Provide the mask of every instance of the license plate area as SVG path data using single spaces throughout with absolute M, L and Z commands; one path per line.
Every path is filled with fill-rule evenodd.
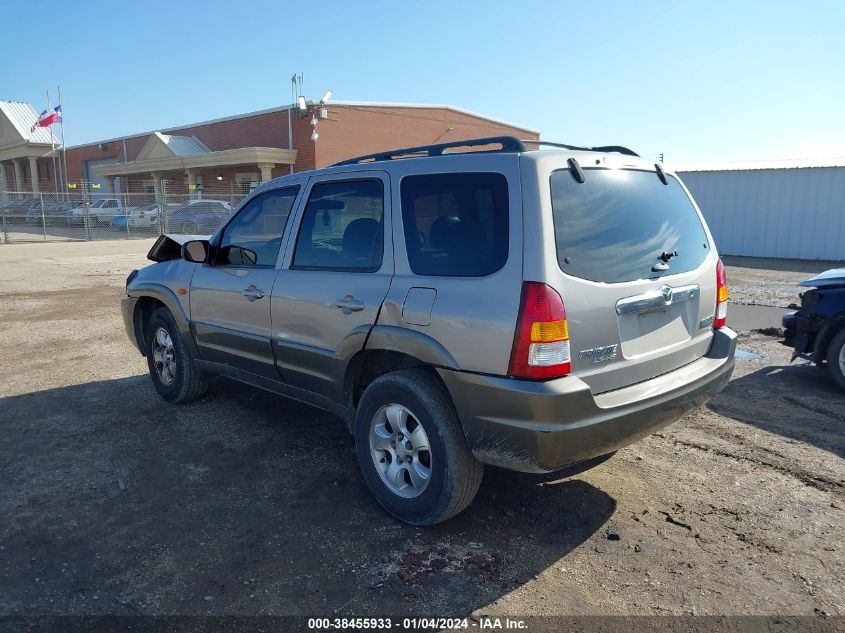
M 639 295 L 622 299 L 617 304 L 617 310 L 622 356 L 628 360 L 659 352 L 688 343 L 694 335 L 697 320 L 700 290 L 698 285 L 673 288 L 667 286 Z

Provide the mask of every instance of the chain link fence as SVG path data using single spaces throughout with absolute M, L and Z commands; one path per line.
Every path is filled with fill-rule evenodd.
M 48 241 L 131 239 L 152 237 L 167 233 L 207 235 L 212 233 L 228 218 L 239 203 L 250 192 L 240 187 L 221 187 L 217 189 L 192 191 L 187 193 L 170 191 L 166 183 L 157 191 L 147 191 L 143 193 L 104 193 L 91 190 L 89 183 L 82 182 L 66 192 L 54 193 L 37 193 L 22 191 L 0 191 L 0 244 Z

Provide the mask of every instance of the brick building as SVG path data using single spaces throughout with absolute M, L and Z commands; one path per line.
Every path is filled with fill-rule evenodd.
M 296 106 L 285 106 L 140 134 L 135 134 L 67 148 L 67 180 L 71 182 L 84 180 L 99 183 L 101 192 L 129 193 L 153 191 L 162 180 L 174 191 L 198 191 L 230 187 L 246 190 L 255 183 L 292 172 L 323 167 L 352 156 L 394 148 L 506 134 L 525 139 L 538 139 L 540 133 L 449 106 L 334 102 L 324 106 L 309 102 L 305 111 Z M 49 131 L 37 130 L 41 144 L 23 160 L 14 155 L 7 162 L 0 153 L 0 189 L 55 191 L 57 187 L 49 153 Z M 26 112 L 18 107 L 18 128 L 27 128 L 15 137 L 24 137 L 20 147 L 32 146 L 25 138 L 36 112 L 30 106 Z M 41 179 L 33 184 L 26 167 Z M 315 120 L 318 139 L 312 139 Z

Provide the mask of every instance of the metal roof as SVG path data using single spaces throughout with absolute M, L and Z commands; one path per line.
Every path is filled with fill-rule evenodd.
M 38 119 L 38 114 L 35 110 L 29 103 L 6 100 L 0 100 L 0 109 L 15 128 L 27 142 L 43 144 L 59 143 L 55 136 L 51 133 L 50 129 L 45 127 L 37 128 L 33 131 L 31 130 L 32 126 Z
M 163 134 L 155 131 L 155 135 L 177 156 L 187 156 L 208 153 L 212 151 L 195 136 L 180 136 Z
M 784 159 L 749 161 L 717 161 L 677 166 L 673 166 L 675 172 L 690 172 L 739 171 L 785 169 L 825 168 L 838 167 L 845 167 L 845 157 L 832 157 L 830 158 L 806 158 Z

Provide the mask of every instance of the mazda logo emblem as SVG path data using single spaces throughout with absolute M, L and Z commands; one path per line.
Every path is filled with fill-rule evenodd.
M 667 286 L 663 286 L 660 291 L 663 299 L 666 304 L 671 303 L 673 296 L 673 289 Z

